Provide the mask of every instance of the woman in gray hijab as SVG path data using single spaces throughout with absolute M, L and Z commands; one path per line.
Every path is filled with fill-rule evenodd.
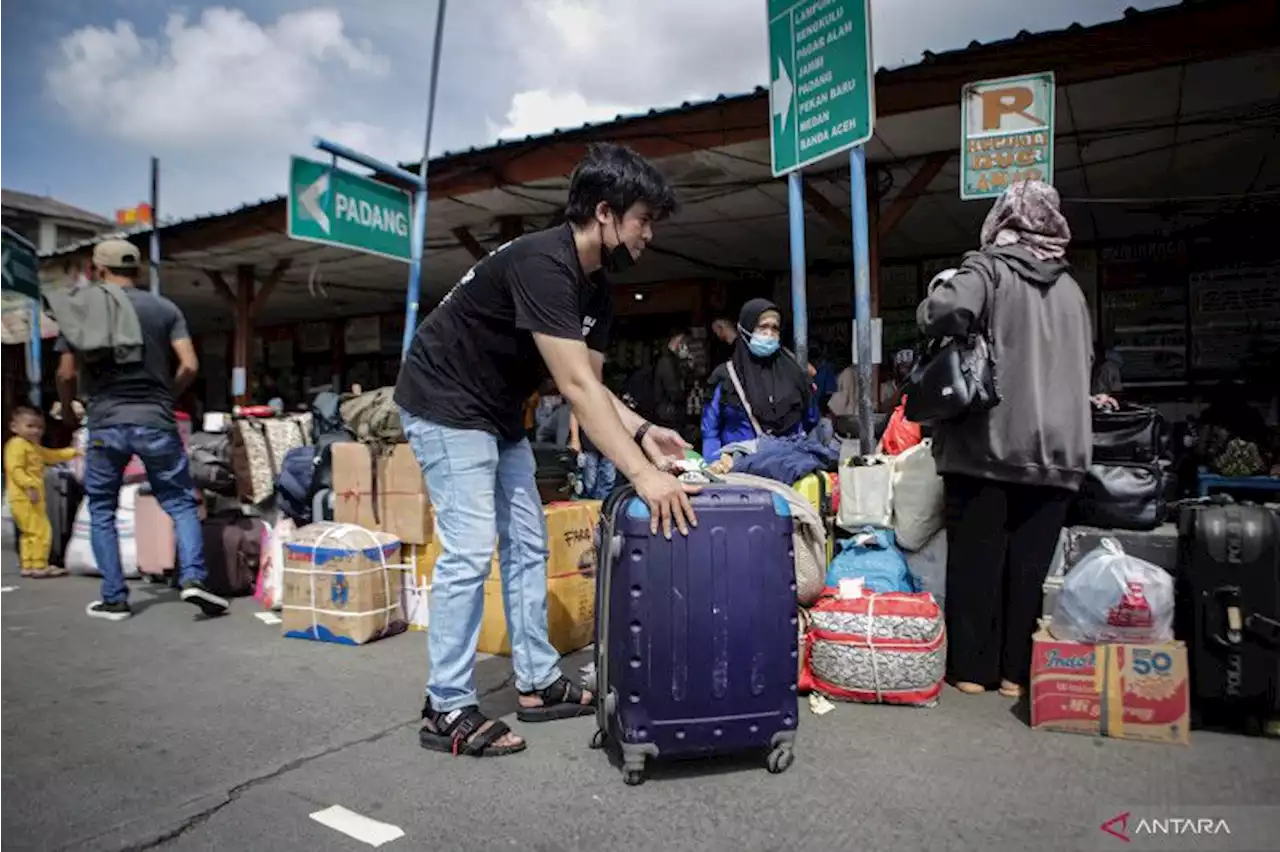
M 1056 189 L 1040 181 L 1015 182 L 994 204 L 981 229 L 981 250 L 967 254 L 959 270 L 936 277 L 916 314 L 921 332 L 932 339 L 984 330 L 992 344 L 1001 403 L 989 410 L 935 425 L 933 453 L 945 483 L 945 511 L 948 549 L 946 604 L 949 652 L 948 677 L 961 692 L 974 693 L 997 687 L 1007 697 L 1019 697 L 1029 680 L 1031 639 L 1039 612 L 1043 583 L 1069 505 L 1084 476 L 1091 457 L 1090 379 L 1092 339 L 1089 309 L 1064 257 L 1071 236 Z

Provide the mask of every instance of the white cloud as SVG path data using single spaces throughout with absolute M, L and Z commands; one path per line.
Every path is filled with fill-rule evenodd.
M 579 92 L 553 92 L 543 89 L 515 93 L 504 123 L 489 122 L 490 138 L 495 139 L 515 139 L 579 126 L 583 124 L 610 121 L 619 115 L 647 111 L 647 108 L 588 102 Z
M 307 123 L 333 72 L 385 76 L 391 65 L 369 45 L 347 37 L 340 13 L 323 8 L 283 14 L 272 24 L 263 27 L 236 9 L 216 8 L 205 10 L 198 23 L 190 23 L 181 15 L 170 15 L 159 39 L 141 38 L 131 22 L 119 20 L 113 28 L 83 27 L 62 39 L 59 58 L 46 72 L 48 92 L 73 118 L 96 130 L 130 141 L 182 149 L 205 148 L 294 134 Z

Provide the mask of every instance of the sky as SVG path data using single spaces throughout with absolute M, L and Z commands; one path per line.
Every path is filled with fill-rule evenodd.
M 421 157 L 436 6 L 434 0 L 228 0 L 222 4 L 152 0 L 3 0 L 0 27 L 0 179 L 5 187 L 43 194 L 107 215 L 148 199 L 150 156 L 161 160 L 161 214 L 164 219 L 221 211 L 285 191 L 289 154 L 308 155 L 317 133 L 386 160 L 411 161 Z M 448 6 L 431 148 L 433 155 L 665 106 L 751 90 L 767 81 L 765 0 L 456 0 Z M 891 68 L 916 62 L 923 50 L 942 51 L 1013 35 L 1119 18 L 1125 6 L 1149 8 L 1166 0 L 873 0 L 874 64 Z

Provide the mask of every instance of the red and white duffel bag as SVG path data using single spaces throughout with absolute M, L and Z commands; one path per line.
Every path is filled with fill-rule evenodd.
M 935 705 L 942 690 L 947 650 L 943 612 L 929 593 L 862 593 L 855 597 L 840 598 L 830 589 L 809 611 L 810 625 L 806 639 L 805 665 L 800 680 L 800 688 L 815 691 L 835 700 L 925 706 Z

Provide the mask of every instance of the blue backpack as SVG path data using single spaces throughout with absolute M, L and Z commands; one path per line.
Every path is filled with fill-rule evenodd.
M 897 546 L 893 530 L 867 526 L 855 532 L 852 537 L 838 542 L 839 551 L 834 557 L 828 569 L 825 584 L 829 588 L 838 588 L 841 579 L 862 578 L 865 591 L 874 593 L 911 592 L 919 591 L 909 570 L 905 558 Z
M 316 448 L 312 446 L 304 446 L 291 449 L 285 455 L 276 482 L 275 492 L 279 509 L 301 526 L 312 522 L 312 488 L 316 470 Z

